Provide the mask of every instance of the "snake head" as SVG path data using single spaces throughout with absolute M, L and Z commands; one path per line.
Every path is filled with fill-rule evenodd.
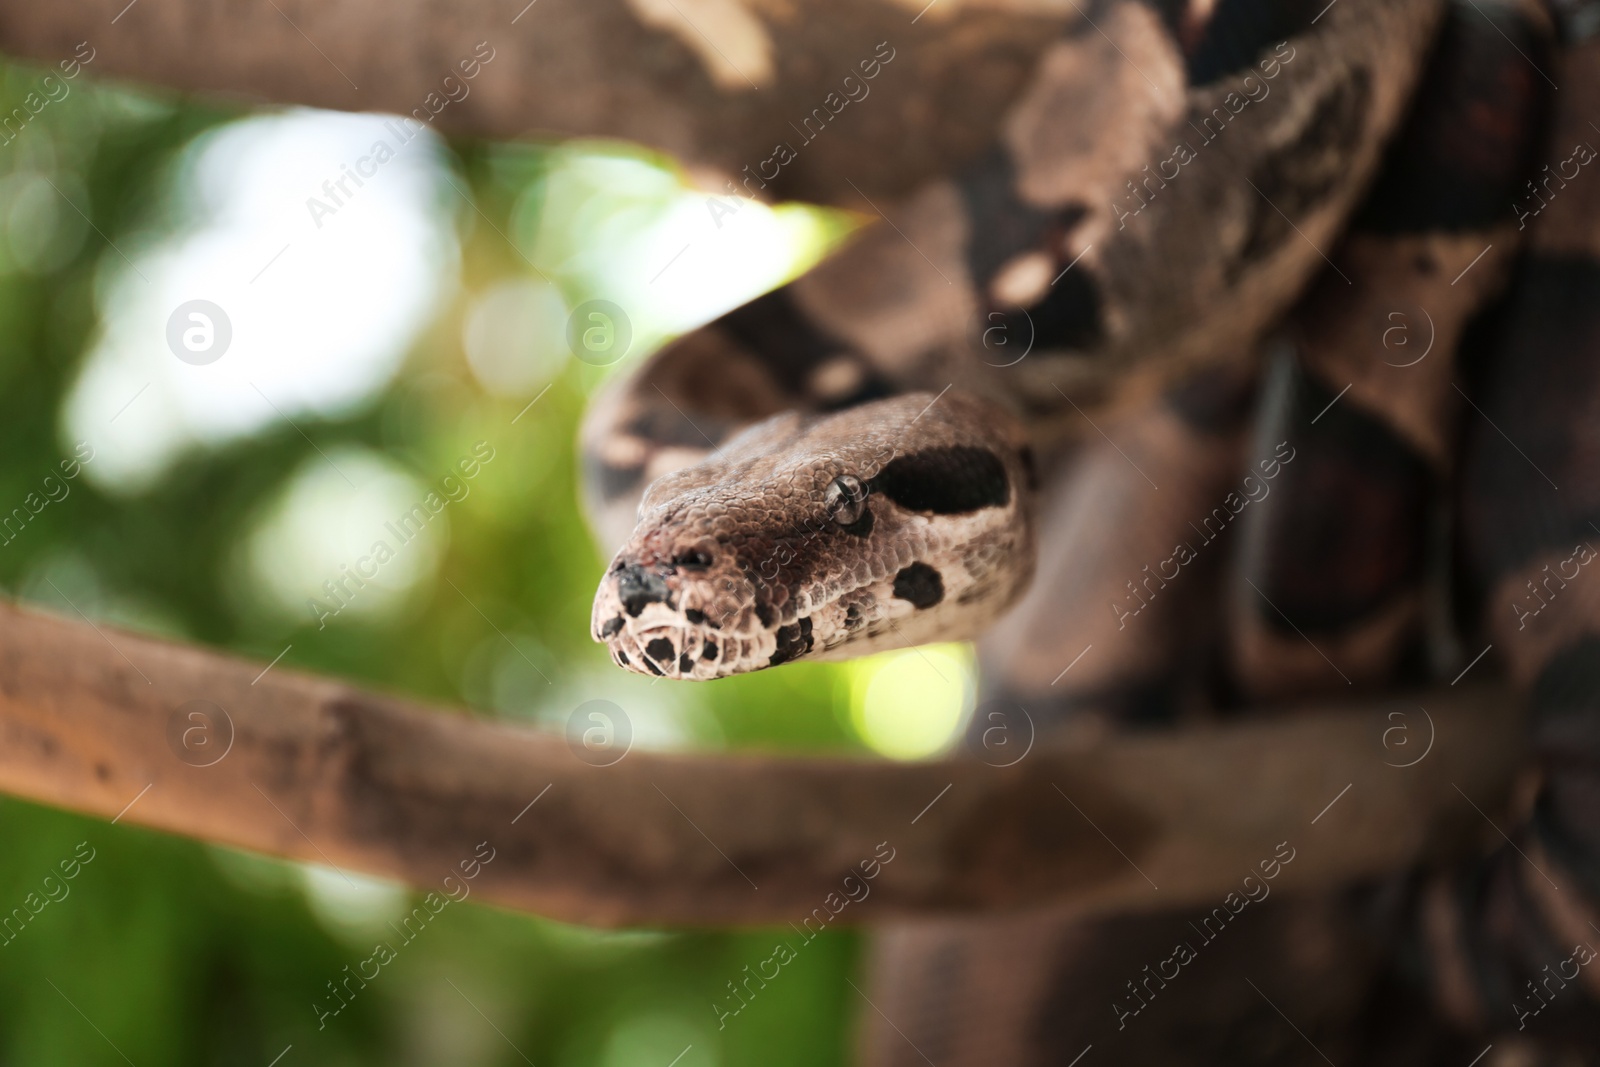
M 954 394 L 909 394 L 822 416 L 787 413 L 745 429 L 703 462 L 663 476 L 646 489 L 633 535 L 614 558 L 595 598 L 591 633 L 625 669 L 657 677 L 711 679 L 804 658 L 837 659 L 928 641 L 967 639 L 1014 600 L 1033 572 L 1033 473 L 1026 443 L 1008 413 L 976 399 Z

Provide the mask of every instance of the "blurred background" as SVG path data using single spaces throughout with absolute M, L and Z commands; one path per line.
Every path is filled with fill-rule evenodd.
M 709 684 L 654 684 L 616 669 L 587 635 L 589 604 L 607 552 L 591 540 L 578 503 L 573 440 L 588 396 L 667 340 L 810 266 L 860 220 L 792 204 L 773 208 L 692 190 L 668 160 L 616 144 L 543 146 L 446 142 L 424 129 L 359 182 L 346 177 L 381 139 L 397 144 L 395 118 L 293 109 L 245 111 L 77 80 L 26 123 L 0 132 L 0 511 L 0 582 L 6 595 L 45 609 L 213 647 L 539 728 L 560 730 L 584 700 L 610 699 L 628 715 L 636 746 L 851 751 L 907 760 L 937 755 L 959 734 L 972 702 L 972 654 L 963 646 L 930 647 L 837 666 L 803 664 Z M 0 913 L 17 906 L 83 842 L 94 855 L 60 898 L 0 949 L 0 1065 L 534 1064 L 609 1067 L 823 1064 L 848 1061 L 853 1022 L 867 1007 L 848 985 L 859 951 L 851 934 L 826 933 L 760 998 L 721 1028 L 712 1005 L 742 968 L 771 954 L 771 931 L 592 931 L 476 905 L 451 908 L 322 1030 L 314 1008 L 330 979 L 369 955 L 377 933 L 416 902 L 407 889 L 0 799 Z M 592 299 L 621 308 L 631 338 L 615 362 L 574 359 L 568 320 Z M 0 65 L 0 114 L 21 106 L 45 71 Z M 420 531 L 396 538 L 390 527 L 432 492 L 445 502 Z M 343 576 L 378 571 L 358 587 Z

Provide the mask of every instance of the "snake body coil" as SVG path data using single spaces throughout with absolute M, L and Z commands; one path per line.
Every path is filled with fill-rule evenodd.
M 806 658 L 839 658 L 931 640 L 980 637 L 985 696 L 1028 713 L 1047 737 L 1234 713 L 1262 702 L 1383 689 L 1502 669 L 1531 692 L 1536 761 L 1509 827 L 1465 867 L 1412 875 L 1362 911 L 1341 895 L 1261 906 L 1259 923 L 1201 961 L 1214 977 L 1135 1001 L 1113 976 L 1131 960 L 1164 958 L 1203 915 L 1093 922 L 1050 914 L 904 927 L 880 937 L 873 958 L 880 1016 L 863 1037 L 874 1064 L 1066 1064 L 1091 1044 L 1100 1063 L 1464 1063 L 1492 1037 L 1527 1062 L 1600 1063 L 1600 978 L 1568 975 L 1560 993 L 1539 979 L 1577 943 L 1600 945 L 1600 568 L 1600 255 L 1600 177 L 1583 170 L 1600 137 L 1600 53 L 1590 4 L 1462 1 L 1102 3 L 1078 5 L 985 151 L 964 171 L 924 185 L 812 272 L 680 339 L 601 396 L 585 428 L 585 471 L 598 529 L 619 550 L 596 597 L 592 631 L 622 667 L 659 677 L 708 679 Z

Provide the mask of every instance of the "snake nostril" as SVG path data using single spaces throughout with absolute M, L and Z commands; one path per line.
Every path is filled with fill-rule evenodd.
M 636 565 L 623 567 L 618 573 L 617 593 L 622 606 L 630 616 L 637 617 L 647 604 L 666 602 L 669 598 L 669 590 L 663 578 Z

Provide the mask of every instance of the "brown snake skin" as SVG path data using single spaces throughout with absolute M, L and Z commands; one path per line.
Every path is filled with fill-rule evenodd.
M 1600 56 L 1592 7 L 1521 2 L 1153 3 L 1084 3 L 978 164 L 919 190 L 814 271 L 672 344 L 600 398 L 585 429 L 586 475 L 598 529 L 619 551 L 595 601 L 594 630 L 622 667 L 668 677 L 707 678 L 789 662 L 980 634 L 986 711 L 1025 715 L 1054 744 L 1095 732 L 1249 714 L 1255 704 L 1504 672 L 1531 692 L 1536 762 L 1510 816 L 1489 812 L 1477 861 L 1382 884 L 1271 898 L 1268 874 L 1241 871 L 1242 899 L 1217 911 L 1084 921 L 1040 913 L 893 927 L 875 938 L 860 1045 L 869 1064 L 1461 1064 L 1600 1063 L 1600 566 L 1600 281 L 1600 180 L 1588 165 L 1600 136 Z

